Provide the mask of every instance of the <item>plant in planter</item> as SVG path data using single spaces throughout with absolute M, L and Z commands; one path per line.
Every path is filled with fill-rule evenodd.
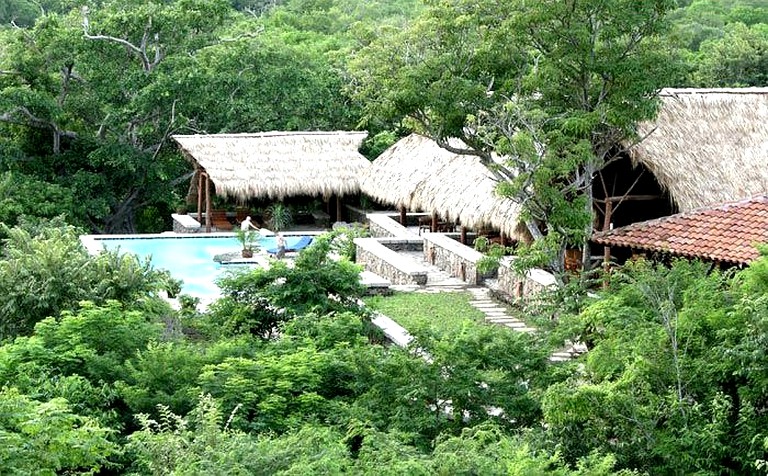
M 258 242 L 260 235 L 258 231 L 251 229 L 246 229 L 238 228 L 236 231 L 236 236 L 242 247 L 241 253 L 242 257 L 247 258 L 253 257 L 254 253 L 258 248 Z
M 273 231 L 278 232 L 283 230 L 292 224 L 293 218 L 290 208 L 281 202 L 276 202 L 270 205 L 266 211 L 267 218 L 267 222 Z

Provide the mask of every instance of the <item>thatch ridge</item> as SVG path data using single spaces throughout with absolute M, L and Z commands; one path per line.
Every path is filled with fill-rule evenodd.
M 361 190 L 375 199 L 397 207 L 434 213 L 450 221 L 459 220 L 464 226 L 473 227 L 493 226 L 513 238 L 525 240 L 529 237 L 519 222 L 520 206 L 511 200 L 498 196 L 495 192 L 497 183 L 492 173 L 474 156 L 452 153 L 438 146 L 436 142 L 424 136 L 414 133 L 402 139 L 381 154 L 361 181 Z M 464 146 L 458 141 L 454 141 L 456 146 Z
M 663 89 L 660 94 L 662 104 L 656 121 L 639 124 L 638 131 L 640 137 L 648 136 L 630 150 L 633 161 L 645 165 L 663 188 L 667 190 L 680 211 L 687 211 L 713 204 L 736 200 L 768 192 L 768 97 L 768 88 L 728 88 L 724 89 Z
M 292 132 L 272 131 L 260 133 L 197 135 L 173 135 L 174 139 L 189 158 L 208 174 L 216 189 L 216 194 L 223 197 L 233 197 L 241 201 L 256 197 L 282 200 L 285 196 L 302 195 L 342 196 L 359 192 L 359 179 L 371 163 L 357 151 L 367 136 L 367 132 L 333 131 Z

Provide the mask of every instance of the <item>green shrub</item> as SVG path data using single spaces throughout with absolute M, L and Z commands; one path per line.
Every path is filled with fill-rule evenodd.
M 112 431 L 99 425 L 95 420 L 74 414 L 64 398 L 56 398 L 43 402 L 33 400 L 11 388 L 1 388 L 0 393 L 0 440 L 2 447 L 0 454 L 0 464 L 3 474 L 32 474 L 43 475 L 66 474 L 78 474 L 88 472 L 96 472 L 109 466 L 109 458 L 119 453 L 119 449 L 115 443 L 109 441 L 108 437 Z
M 3 257 L 0 261 L 0 293 L 3 297 L 0 307 L 0 341 L 31 332 L 36 322 L 50 316 L 56 317 L 64 310 L 75 310 L 81 301 L 104 303 L 109 300 L 117 300 L 132 306 L 164 312 L 168 307 L 151 303 L 155 292 L 172 287 L 175 283 L 167 273 L 153 270 L 148 261 L 143 263 L 131 255 L 120 255 L 115 252 L 106 252 L 91 257 L 80 242 L 75 227 L 47 227 L 35 236 L 20 228 L 3 228 L 9 237 Z

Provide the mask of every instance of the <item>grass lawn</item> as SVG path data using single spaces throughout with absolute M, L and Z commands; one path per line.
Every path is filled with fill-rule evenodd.
M 390 296 L 374 296 L 363 299 L 367 306 L 389 317 L 411 332 L 431 328 L 433 333 L 457 333 L 463 326 L 484 323 L 484 314 L 469 304 L 473 297 L 467 292 L 417 293 L 397 292 Z

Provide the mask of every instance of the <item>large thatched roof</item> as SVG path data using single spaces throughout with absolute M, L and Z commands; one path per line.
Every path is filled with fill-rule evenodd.
M 452 153 L 438 146 L 433 140 L 417 134 L 412 134 L 397 142 L 378 157 L 360 183 L 362 191 L 375 199 L 395 206 L 437 214 L 448 220 L 459 220 L 463 225 L 471 227 L 492 226 L 515 238 L 526 239 L 526 233 L 519 223 L 520 206 L 510 200 L 502 198 L 495 194 L 496 181 L 493 176 L 477 157 Z
M 280 200 L 287 196 L 300 195 L 321 195 L 325 197 L 358 193 L 360 175 L 371 165 L 357 150 L 367 136 L 367 132 L 267 132 L 254 134 L 174 135 L 174 139 L 186 154 L 206 172 L 215 186 L 217 196 L 233 197 L 242 201 L 254 197 L 261 197 Z
M 768 193 L 768 88 L 744 88 L 740 89 L 666 89 L 661 92 L 662 107 L 655 122 L 640 124 L 639 135 L 646 138 L 631 150 L 633 159 L 642 163 L 653 173 L 661 186 L 667 189 L 680 211 L 686 211 L 713 204 L 737 200 L 763 193 Z

